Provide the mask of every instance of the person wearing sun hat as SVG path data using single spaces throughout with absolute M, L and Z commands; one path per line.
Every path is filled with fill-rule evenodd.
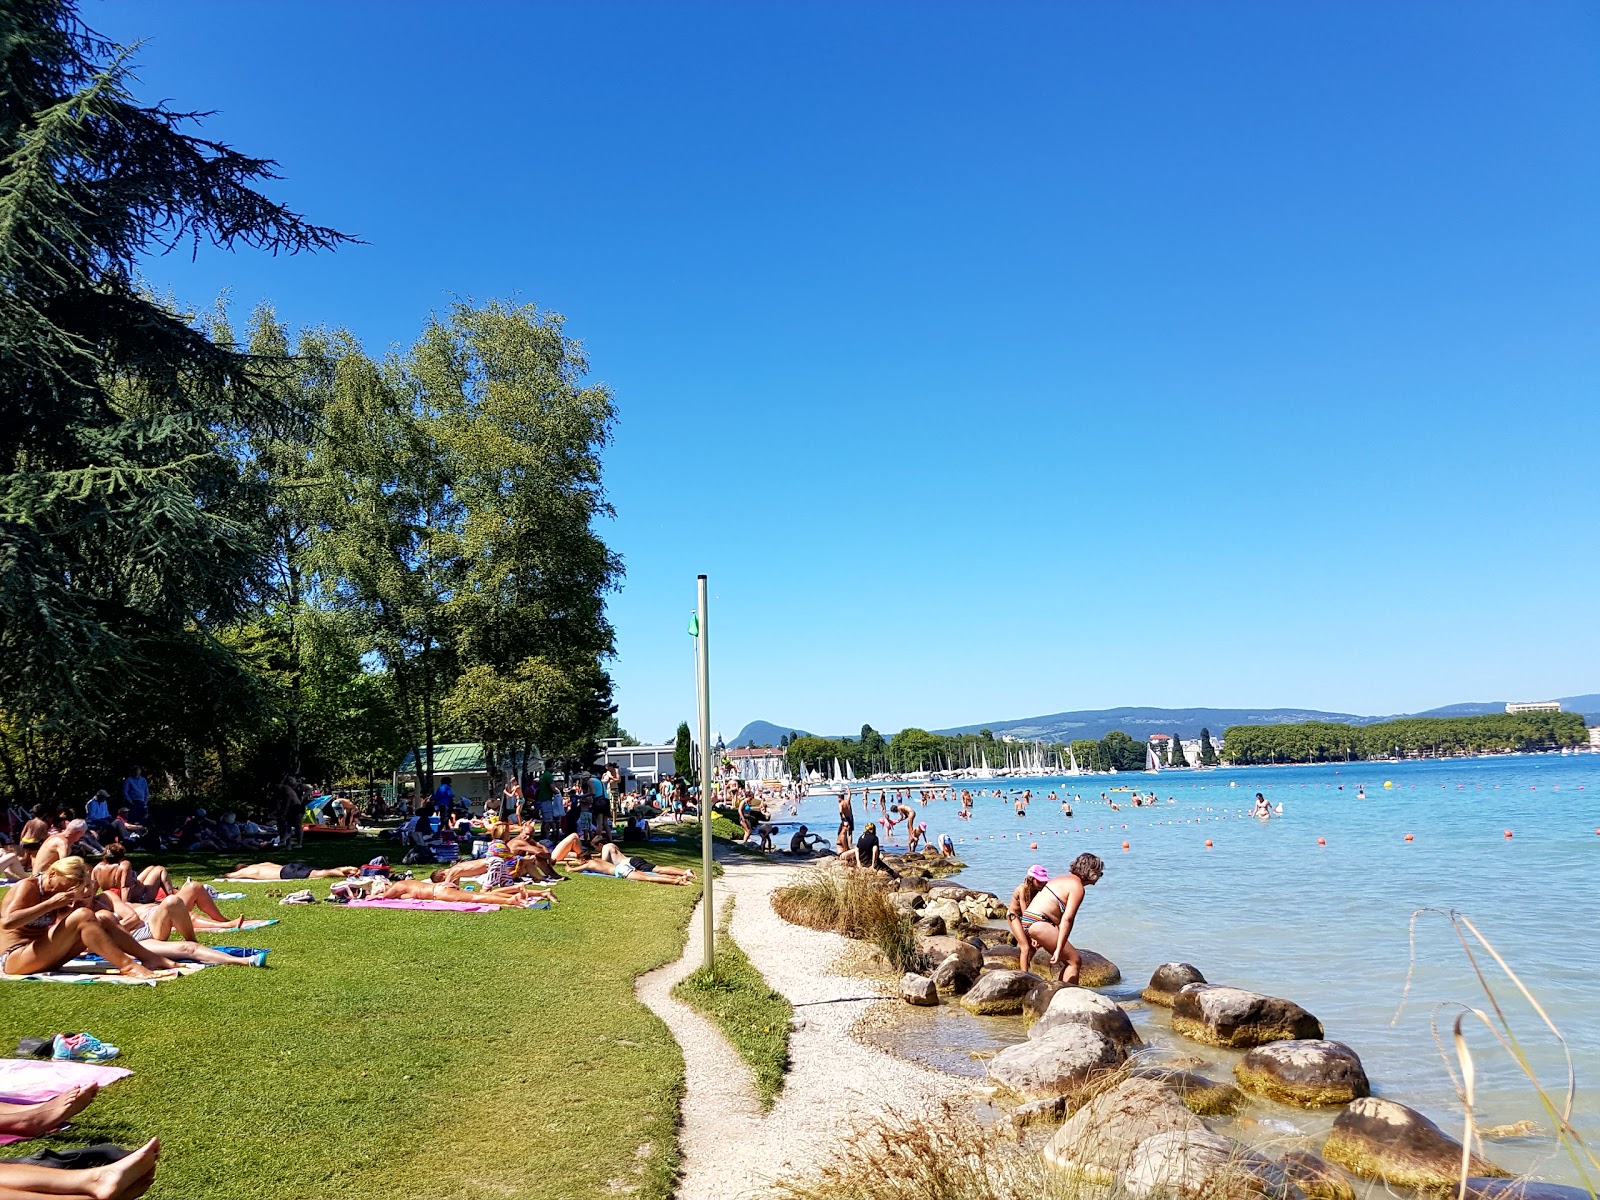
M 1007 921 L 1019 950 L 1019 969 L 1027 971 L 1031 958 L 1031 946 L 1023 916 L 1029 904 L 1051 878 L 1048 868 L 1035 863 L 1029 869 L 1024 879 L 1013 892 L 1007 907 Z

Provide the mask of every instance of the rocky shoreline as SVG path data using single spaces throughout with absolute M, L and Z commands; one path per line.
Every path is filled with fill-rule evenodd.
M 1433 1196 L 1460 1190 L 1463 1146 L 1422 1113 L 1390 1099 L 1376 1097 L 1356 1050 L 1328 1037 L 1316 1016 L 1292 1000 L 1216 984 L 1188 962 L 1162 963 L 1141 992 L 1122 985 L 1121 969 L 1105 955 L 1083 952 L 1082 986 L 1068 988 L 1024 968 L 1007 927 L 1001 898 L 934 877 L 949 861 L 909 854 L 895 861 L 899 876 L 888 899 L 916 923 L 918 960 L 899 982 L 902 1019 L 914 1021 L 914 1010 L 958 1011 L 979 1030 L 990 1024 L 1005 1027 L 983 1072 L 1000 1118 L 1052 1166 L 1088 1182 L 1116 1186 L 1134 1197 L 1248 1195 L 1281 1200 L 1351 1200 L 1360 1192 L 1402 1189 Z M 1480 1152 L 1469 1156 L 1466 1195 L 1481 1200 L 1586 1200 L 1583 1189 L 1519 1179 Z M 881 1015 L 859 1034 L 881 1048 L 930 1066 L 924 1053 L 905 1054 L 895 1044 L 893 1020 Z M 1248 1115 L 1282 1108 L 1286 1117 Z

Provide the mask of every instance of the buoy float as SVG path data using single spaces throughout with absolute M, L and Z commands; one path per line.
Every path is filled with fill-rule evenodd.
M 1385 789 L 1394 787 L 1392 781 L 1386 781 L 1382 785 Z
M 1038 845 L 1035 841 L 1029 845 L 1030 850 L 1038 850 Z
M 1126 851 L 1130 849 L 1130 843 L 1127 841 L 1123 841 L 1122 846 L 1122 850 Z
M 1205 842 L 1206 848 L 1212 848 L 1213 844 L 1212 840 L 1208 839 Z
M 1504 837 L 1507 839 L 1511 839 L 1513 836 L 1513 831 L 1507 828 L 1504 832 Z
M 1414 835 L 1409 833 L 1404 836 L 1404 840 L 1409 843 L 1414 841 Z
M 1319 837 L 1317 840 L 1317 844 L 1320 846 L 1325 846 L 1326 844 L 1325 838 Z

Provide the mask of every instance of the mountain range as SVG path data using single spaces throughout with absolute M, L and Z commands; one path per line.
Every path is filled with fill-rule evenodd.
M 1156 733 L 1170 733 L 1185 738 L 1198 737 L 1202 727 L 1219 737 L 1229 725 L 1323 721 L 1365 726 L 1403 716 L 1438 717 L 1482 715 L 1504 711 L 1506 701 L 1457 703 L 1413 714 L 1360 715 L 1291 707 L 1268 707 L 1251 709 L 1126 707 L 1098 710 L 1078 710 L 1017 719 L 992 721 L 932 731 L 941 734 L 974 733 L 987 728 L 997 737 L 1008 735 L 1016 739 L 1045 741 L 1098 740 L 1117 728 L 1141 741 Z M 743 746 L 753 740 L 756 745 L 776 745 L 786 733 L 808 731 L 755 720 L 746 725 L 728 745 Z M 1559 698 L 1564 711 L 1583 713 L 1590 724 L 1600 724 L 1600 693 Z

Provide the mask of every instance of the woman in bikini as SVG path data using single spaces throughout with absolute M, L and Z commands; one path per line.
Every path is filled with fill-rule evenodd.
M 1098 856 L 1084 852 L 1074 860 L 1067 875 L 1047 880 L 1020 916 L 1031 962 L 1031 946 L 1051 951 L 1050 962 L 1052 969 L 1066 959 L 1060 978 L 1065 984 L 1076 985 L 1080 971 L 1080 956 L 1069 940 L 1076 916 L 1085 895 L 1085 888 L 1096 884 L 1103 875 L 1104 865 Z
M 691 885 L 694 881 L 694 873 L 689 869 L 659 866 L 642 858 L 625 856 L 614 843 L 606 842 L 600 848 L 598 854 L 580 860 L 576 865 L 578 870 L 593 874 L 610 875 L 623 879 L 677 885 Z
M 522 885 L 479 892 L 464 890 L 444 881 L 387 880 L 373 876 L 366 897 L 370 899 L 409 899 L 522 907 L 541 902 L 556 903 L 554 894 L 549 889 L 531 889 Z
M 128 978 L 153 979 L 157 970 L 172 970 L 173 964 L 168 957 L 139 943 L 121 926 L 113 910 L 95 907 L 94 887 L 85 861 L 71 855 L 11 887 L 0 907 L 0 974 L 24 975 L 53 970 L 86 951 L 97 954 Z

